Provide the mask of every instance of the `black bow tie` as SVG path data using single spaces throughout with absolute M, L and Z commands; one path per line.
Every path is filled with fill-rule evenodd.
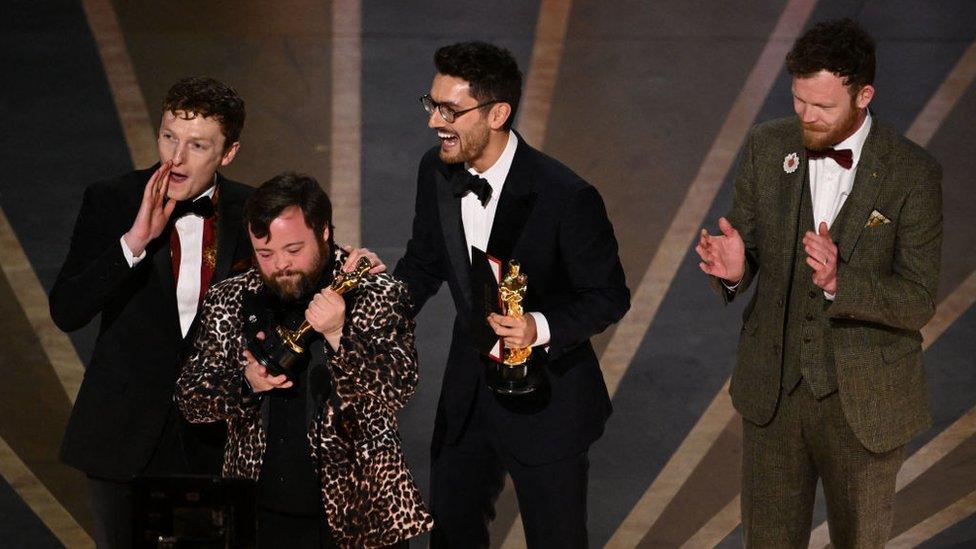
M 482 177 L 477 176 L 461 168 L 452 178 L 452 187 L 454 196 L 461 197 L 465 195 L 468 191 L 475 193 L 484 208 L 492 195 L 492 189 L 488 181 Z
M 179 201 L 175 207 L 171 218 L 175 220 L 187 215 L 196 215 L 206 219 L 212 217 L 215 213 L 215 206 L 209 196 L 204 196 L 192 201 L 187 200 L 183 201 Z
M 817 151 L 807 149 L 806 151 L 808 159 L 832 158 L 836 163 L 845 169 L 850 169 L 853 165 L 853 155 L 851 149 L 841 149 L 839 150 L 831 148 Z

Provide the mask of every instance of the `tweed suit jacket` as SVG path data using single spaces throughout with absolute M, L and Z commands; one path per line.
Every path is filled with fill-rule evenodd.
M 838 248 L 836 300 L 823 302 L 829 323 L 827 333 L 833 352 L 840 398 L 848 423 L 864 447 L 876 453 L 899 447 L 931 423 L 929 399 L 923 369 L 920 330 L 934 314 L 942 238 L 941 167 L 929 154 L 875 119 L 863 148 L 852 191 L 843 206 L 843 222 L 829 230 Z M 712 284 L 728 303 L 755 282 L 758 288 L 744 311 L 742 331 L 730 387 L 733 404 L 746 420 L 759 425 L 767 424 L 775 415 L 780 394 L 786 313 L 796 254 L 806 253 L 795 243 L 799 221 L 812 226 L 812 220 L 799 220 L 801 192 L 811 192 L 801 128 L 795 116 L 760 124 L 750 132 L 740 162 L 729 220 L 742 236 L 746 250 L 746 274 L 733 292 L 712 277 Z M 799 164 L 790 174 L 785 159 L 796 152 Z M 888 222 L 868 223 L 875 210 Z M 810 277 L 812 270 L 803 268 L 803 274 Z

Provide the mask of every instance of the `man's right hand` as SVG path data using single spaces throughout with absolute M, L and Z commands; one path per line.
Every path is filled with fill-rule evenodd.
M 279 388 L 284 389 L 292 387 L 293 383 L 283 374 L 276 376 L 269 375 L 266 368 L 260 365 L 249 351 L 245 349 L 244 352 L 247 362 L 244 373 L 246 378 L 252 389 L 256 393 L 260 393 Z M 263 340 L 265 334 L 259 333 L 257 337 Z
M 161 164 L 146 185 L 140 207 L 132 227 L 124 236 L 125 243 L 134 256 L 141 255 L 148 243 L 160 235 L 167 223 L 176 205 L 176 200 L 167 200 L 169 177 L 172 162 L 168 161 Z
M 722 235 L 710 236 L 706 229 L 702 229 L 699 241 L 695 249 L 702 260 L 698 265 L 707 274 L 721 278 L 733 285 L 738 283 L 744 275 L 745 263 L 745 250 L 744 243 L 740 235 L 726 218 L 722 217 L 719 221 L 719 225 Z

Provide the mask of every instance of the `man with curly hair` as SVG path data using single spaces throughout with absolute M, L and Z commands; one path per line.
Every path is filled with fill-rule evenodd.
M 86 189 L 67 256 L 49 296 L 52 320 L 64 331 L 78 330 L 100 315 L 99 334 L 63 438 L 61 460 L 86 473 L 98 547 L 132 547 L 132 480 L 138 476 L 217 472 L 223 437 L 221 430 L 191 427 L 181 418 L 172 400 L 184 342 L 192 337 L 198 305 L 209 285 L 226 277 L 249 260 L 251 249 L 241 223 L 243 202 L 252 189 L 222 176 L 217 170 L 235 159 L 245 118 L 244 102 L 232 88 L 209 77 L 188 77 L 174 84 L 164 98 L 158 137 L 159 164 L 93 184 Z
M 329 197 L 311 177 L 286 172 L 266 182 L 247 201 L 245 216 L 257 267 L 214 286 L 203 304 L 199 334 L 178 381 L 177 402 L 188 420 L 195 422 L 227 421 L 228 439 L 224 456 L 223 475 L 257 480 L 258 547 L 407 547 L 407 539 L 430 529 L 432 524 L 401 452 L 396 414 L 414 392 L 419 372 L 405 286 L 386 274 L 365 275 L 352 289 L 340 294 L 330 288 L 349 254 L 333 244 Z M 285 373 L 270 371 L 255 359 L 247 345 L 265 336 L 264 330 L 247 334 L 244 317 L 280 318 L 273 323 L 293 329 L 304 318 L 315 335 Z
M 746 142 L 737 175 L 731 213 L 718 221 L 722 234 L 713 236 L 703 230 L 697 246 L 701 268 L 727 303 L 745 291 L 755 279 L 758 288 L 744 312 L 744 323 L 730 389 L 733 402 L 743 419 L 742 520 L 746 547 L 807 547 L 818 478 L 823 482 L 832 544 L 838 547 L 883 547 L 891 530 L 896 479 L 908 440 L 932 422 L 922 360 L 920 330 L 934 314 L 942 238 L 941 167 L 928 153 L 873 117 L 867 108 L 874 95 L 875 51 L 873 39 L 853 21 L 846 19 L 818 24 L 797 40 L 787 57 L 796 116 L 756 125 Z

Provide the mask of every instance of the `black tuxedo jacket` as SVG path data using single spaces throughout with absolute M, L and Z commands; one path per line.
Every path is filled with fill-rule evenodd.
M 549 389 L 521 397 L 491 397 L 489 408 L 504 443 L 519 460 L 527 464 L 548 463 L 583 451 L 602 434 L 604 424 L 612 409 L 590 338 L 621 318 L 629 308 L 629 296 L 613 230 L 598 191 L 559 162 L 530 147 L 521 138 L 498 203 L 487 252 L 502 260 L 516 259 L 528 277 L 528 290 L 523 305 L 525 312 L 541 312 L 550 324 L 551 338 L 547 351 L 537 346 L 533 351 L 548 377 Z M 461 434 L 481 384 L 485 384 L 485 366 L 471 339 L 472 322 L 486 321 L 472 318 L 471 268 L 460 213 L 460 198 L 453 196 L 450 181 L 453 171 L 463 169 L 463 164 L 446 165 L 439 159 L 437 148 L 429 150 L 420 163 L 413 232 L 404 256 L 398 263 L 394 273 L 408 284 L 415 314 L 446 280 L 457 310 L 448 362 L 444 375 L 433 445 L 455 443 Z
M 130 269 L 118 240 L 131 226 L 139 208 L 146 183 L 157 166 L 93 184 L 86 189 L 66 259 L 50 294 L 50 313 L 57 326 L 66 332 L 81 328 L 100 313 L 101 319 L 96 344 L 68 423 L 61 450 L 62 461 L 93 476 L 124 479 L 138 475 L 149 462 L 173 405 L 173 395 L 185 339 L 181 335 L 169 243 L 173 220 L 162 234 L 148 245 L 145 259 Z M 243 204 L 252 188 L 218 176 L 217 231 L 217 257 L 211 285 L 227 277 L 234 269 L 247 269 L 252 247 L 242 225 Z M 191 341 L 196 321 L 187 334 Z

